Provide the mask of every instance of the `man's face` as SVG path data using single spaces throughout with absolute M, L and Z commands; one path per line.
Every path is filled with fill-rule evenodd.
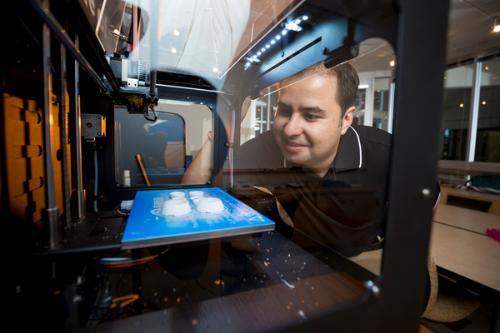
M 313 74 L 280 90 L 279 95 L 278 109 L 276 114 L 272 131 L 275 139 L 284 157 L 289 161 L 314 170 L 318 175 L 323 176 L 329 168 L 335 157 L 340 138 L 345 133 L 352 122 L 353 107 L 348 109 L 342 117 L 340 105 L 336 102 L 337 80 L 335 76 L 322 74 Z

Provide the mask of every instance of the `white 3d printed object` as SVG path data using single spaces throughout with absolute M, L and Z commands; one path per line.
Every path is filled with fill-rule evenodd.
M 170 192 L 170 197 L 173 199 L 185 199 L 185 193 L 180 191 Z
M 163 203 L 162 212 L 163 215 L 172 215 L 176 216 L 183 215 L 190 213 L 191 209 L 189 202 L 185 199 L 181 198 L 175 198 L 173 199 L 167 200 Z
M 202 191 L 190 191 L 189 194 L 190 197 L 193 202 L 197 205 L 204 196 L 204 192 Z
M 199 212 L 208 213 L 218 213 L 223 211 L 224 210 L 224 206 L 222 202 L 219 198 L 211 197 L 202 197 L 197 205 L 197 209 Z

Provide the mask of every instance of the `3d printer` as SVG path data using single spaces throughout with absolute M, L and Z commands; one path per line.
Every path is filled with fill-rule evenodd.
M 4 40 L 10 47 L 2 74 L 2 120 L 0 193 L 9 277 L 10 307 L 22 324 L 62 331 L 125 329 L 150 329 L 232 331 L 301 331 L 334 328 L 344 331 L 415 331 L 424 302 L 425 269 L 432 203 L 431 191 L 435 178 L 437 150 L 447 9 L 447 2 L 413 1 L 242 1 L 91 1 L 65 2 L 32 0 L 14 5 L 3 13 Z M 387 178 L 376 180 L 388 187 L 378 205 L 391 204 L 383 210 L 384 256 L 380 276 L 348 260 L 341 252 L 309 237 L 298 238 L 283 212 L 291 208 L 276 199 L 274 189 L 279 188 L 284 196 L 308 190 L 314 197 L 343 192 L 342 203 L 362 214 L 356 202 L 371 200 L 371 192 L 332 177 L 319 188 L 310 186 L 312 178 L 285 159 L 279 167 L 244 167 L 243 145 L 273 128 L 284 81 L 321 62 L 327 71 L 379 50 L 393 49 L 397 59 L 396 68 L 387 68 L 392 98 L 392 134 Z M 217 187 L 276 223 L 276 230 L 256 228 L 244 232 L 210 233 L 200 238 L 181 238 L 174 243 L 159 241 L 124 247 L 123 234 L 136 191 L 184 192 L 190 202 L 196 202 L 190 193 Z M 206 180 L 187 184 L 184 176 L 207 150 Z M 153 205 L 149 210 L 161 223 L 163 208 Z M 105 131 L 82 131 L 82 127 L 97 127 L 94 117 Z M 375 37 L 386 40 L 373 46 L 362 43 Z M 250 159 L 272 159 L 267 154 L 257 152 Z M 236 205 L 230 216 L 249 213 Z M 422 131 L 426 133 L 415 147 L 414 139 Z M 288 149 L 293 152 L 305 149 L 293 144 Z M 305 76 L 288 84 L 298 86 Z M 362 124 L 361 114 L 351 115 Z M 359 147 L 359 166 L 364 151 Z M 418 168 L 418 178 L 411 172 Z

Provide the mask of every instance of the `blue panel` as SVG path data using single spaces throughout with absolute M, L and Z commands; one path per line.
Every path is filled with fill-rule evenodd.
M 138 191 L 122 238 L 122 248 L 128 248 L 186 242 L 188 241 L 208 239 L 218 237 L 233 236 L 258 232 L 274 230 L 275 223 L 219 188 L 191 188 L 189 189 L 161 190 Z M 170 198 L 170 192 L 184 192 L 191 207 L 191 212 L 182 216 L 162 215 L 161 213 L 163 202 Z M 217 213 L 200 213 L 188 193 L 192 191 L 203 191 L 205 197 L 217 197 L 223 202 L 224 211 Z

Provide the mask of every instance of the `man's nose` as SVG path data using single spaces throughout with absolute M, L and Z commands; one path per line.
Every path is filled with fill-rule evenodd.
M 285 135 L 288 136 L 293 136 L 300 135 L 302 132 L 302 123 L 301 118 L 299 114 L 295 112 L 294 111 L 286 123 L 283 130 Z

